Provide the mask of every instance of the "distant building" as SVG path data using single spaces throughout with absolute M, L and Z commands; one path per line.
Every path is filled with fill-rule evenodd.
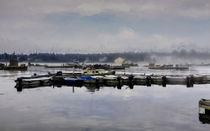
M 118 64 L 122 64 L 126 62 L 126 60 L 124 58 L 120 57 L 119 57 L 115 59 L 114 62 L 114 63 Z

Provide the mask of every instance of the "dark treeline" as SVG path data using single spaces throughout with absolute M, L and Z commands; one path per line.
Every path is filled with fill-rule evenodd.
M 12 59 L 16 59 L 21 62 L 77 62 L 75 61 L 82 62 L 113 62 L 116 58 L 121 57 L 127 60 L 134 61 L 143 61 L 149 57 L 148 53 L 113 53 L 95 54 L 64 54 L 46 53 L 38 53 L 26 55 L 27 54 L 11 54 L 3 53 L 5 54 L 0 54 L 0 61 L 8 61 Z
M 170 52 L 143 52 L 135 53 L 131 52 L 123 53 L 112 53 L 92 54 L 62 54 L 48 53 L 44 53 L 24 54 L 11 54 L 3 53 L 5 54 L 0 54 L 0 61 L 8 61 L 12 59 L 16 59 L 21 62 L 76 62 L 74 61 L 83 62 L 113 62 L 116 58 L 121 57 L 127 60 L 134 62 L 150 61 L 153 56 L 155 56 L 163 58 L 168 56 L 181 59 L 210 59 L 210 53 L 206 52 L 198 52 L 194 50 L 187 51 L 183 49 L 184 50 L 176 51 L 177 50 Z

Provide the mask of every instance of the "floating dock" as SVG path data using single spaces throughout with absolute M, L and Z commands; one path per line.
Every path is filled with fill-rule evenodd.
M 48 85 L 66 85 L 67 80 L 69 80 L 68 85 L 71 85 L 69 82 L 74 81 L 79 81 L 82 83 L 77 83 L 78 84 L 82 86 L 86 84 L 110 86 L 115 86 L 120 87 L 126 85 L 130 87 L 141 85 L 142 86 L 146 86 L 159 85 L 165 87 L 168 85 L 186 85 L 186 87 L 193 87 L 195 83 L 196 84 L 210 84 L 210 76 L 208 75 L 156 75 L 124 75 L 126 74 L 121 75 L 117 75 L 109 74 L 111 75 L 103 74 L 98 74 L 88 75 L 81 73 L 62 73 L 61 71 L 54 74 L 50 74 L 38 76 L 38 75 L 30 77 L 21 77 L 16 79 L 18 80 L 15 80 L 16 84 L 16 87 L 22 88 L 43 86 Z M 75 83 L 72 83 L 73 86 Z

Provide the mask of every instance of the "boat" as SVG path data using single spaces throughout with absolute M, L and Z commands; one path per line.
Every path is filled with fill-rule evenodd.
M 112 70 L 124 70 L 125 68 L 125 66 L 121 65 L 111 65 L 110 68 Z
M 206 99 L 201 99 L 199 102 L 199 107 L 202 108 L 203 108 L 210 111 L 210 100 Z
M 29 68 L 24 64 L 23 65 L 17 66 L 6 66 L 1 69 L 5 70 L 16 70 L 25 71 Z
M 65 79 L 63 80 L 65 85 L 76 86 L 82 86 L 84 81 L 83 79 L 75 78 L 69 77 L 65 77 L 67 78 L 63 78 Z
M 0 70 L 2 70 L 5 66 L 5 64 L 1 63 L 0 64 Z
M 29 68 L 24 64 L 18 65 L 18 61 L 16 60 L 10 60 L 10 62 L 8 66 L 6 65 L 2 65 L 1 63 L 0 69 L 3 70 L 15 71 L 17 70 L 24 71 L 25 71 Z
M 70 65 L 45 65 L 45 68 L 74 68 L 74 66 Z
M 181 65 L 175 64 L 177 65 L 168 64 L 170 65 L 164 65 L 166 64 L 163 65 L 149 64 L 148 68 L 150 69 L 165 70 L 188 70 L 189 68 L 189 66 L 187 65 Z
M 100 69 L 87 69 L 89 70 L 84 70 L 83 73 L 83 75 L 87 76 L 98 75 L 108 75 L 115 74 L 115 71 Z
M 47 76 L 40 76 L 38 77 L 27 77 L 17 78 L 19 79 L 15 80 L 16 84 L 16 87 L 22 87 L 26 88 L 29 87 L 27 88 L 32 87 L 45 86 L 52 85 L 52 82 L 51 77 Z

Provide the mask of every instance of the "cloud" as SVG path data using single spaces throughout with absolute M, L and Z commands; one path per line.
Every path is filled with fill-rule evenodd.
M 43 15 L 55 13 L 76 13 L 81 15 L 88 16 L 104 13 L 109 13 L 127 15 L 137 16 L 142 18 L 167 16 L 168 17 L 180 17 L 201 18 L 208 18 L 210 15 L 210 1 L 205 0 L 201 1 L 193 0 L 181 0 L 177 1 L 171 0 L 146 0 L 148 1 L 142 0 L 114 0 L 116 1 L 110 0 L 84 0 L 86 1 L 80 0 L 77 1 L 73 0 L 44 0 L 46 1 L 38 0 L 35 1 L 31 0 L 0 0 L 2 13 L 7 13 L 11 15 L 14 14 L 14 15 L 18 14 L 23 16 L 30 15 L 34 16 L 37 15 Z
M 15 50 L 21 52 L 26 52 L 37 51 L 48 52 L 52 51 L 61 52 L 105 52 L 124 51 L 161 49 L 163 50 L 175 48 L 181 43 L 186 45 L 197 44 L 202 48 L 209 47 L 208 45 L 210 30 L 209 22 L 210 14 L 210 1 L 205 0 L 201 1 L 193 0 L 180 0 L 178 1 L 170 0 L 109 0 L 37 0 L 0 0 L 0 52 L 12 52 Z

